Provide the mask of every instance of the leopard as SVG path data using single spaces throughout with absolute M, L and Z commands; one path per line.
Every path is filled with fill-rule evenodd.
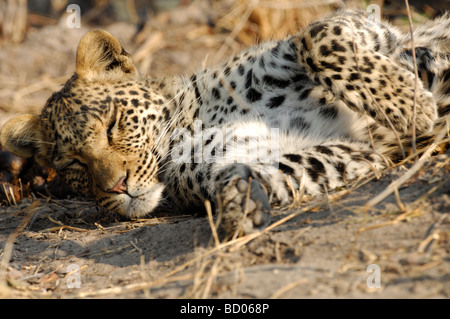
M 226 234 L 246 235 L 258 232 L 271 225 L 273 206 L 292 203 L 296 191 L 301 191 L 313 198 L 350 185 L 363 177 L 374 176 L 411 153 L 413 136 L 418 144 L 432 141 L 438 129 L 444 127 L 450 112 L 450 16 L 448 12 L 415 28 L 413 33 L 400 30 L 386 21 L 375 19 L 363 11 L 343 9 L 313 22 L 287 38 L 259 43 L 215 66 L 201 68 L 192 74 L 159 77 L 141 76 L 131 56 L 113 35 L 103 30 L 91 30 L 81 38 L 76 53 L 76 63 L 74 75 L 48 99 L 40 114 L 22 114 L 8 121 L 1 130 L 0 141 L 6 149 L 24 158 L 32 158 L 43 167 L 52 167 L 79 194 L 94 199 L 101 209 L 133 218 L 158 213 L 162 206 L 194 214 L 205 211 L 205 201 L 210 202 Z

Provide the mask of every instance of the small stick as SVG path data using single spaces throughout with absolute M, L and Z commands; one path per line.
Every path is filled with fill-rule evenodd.
M 397 187 L 395 187 L 394 190 L 394 192 L 396 200 L 398 206 L 402 212 L 406 211 L 406 209 L 400 198 L 399 192 Z

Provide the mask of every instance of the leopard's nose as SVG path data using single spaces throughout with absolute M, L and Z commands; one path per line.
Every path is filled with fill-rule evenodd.
M 115 193 L 122 194 L 127 192 L 127 187 L 126 180 L 127 176 L 122 176 L 113 187 L 107 190 L 105 190 L 109 193 Z

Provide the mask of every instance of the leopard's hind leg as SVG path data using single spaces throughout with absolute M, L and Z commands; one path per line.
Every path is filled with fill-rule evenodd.
M 432 128 L 437 116 L 436 103 L 432 94 L 418 80 L 415 92 L 415 74 L 395 61 L 394 53 L 401 44 L 396 40 L 400 33 L 391 31 L 389 27 L 382 24 L 374 23 L 362 15 L 343 14 L 319 21 L 311 25 L 298 35 L 296 41 L 299 59 L 305 66 L 310 77 L 331 90 L 337 98 L 341 100 L 352 110 L 369 116 L 384 127 L 393 128 L 399 132 L 407 134 L 410 130 L 413 117 L 414 94 L 416 101 L 416 132 L 427 132 Z

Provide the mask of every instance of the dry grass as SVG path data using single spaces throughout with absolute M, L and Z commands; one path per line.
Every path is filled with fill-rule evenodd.
M 238 267 L 231 267 L 227 261 L 231 254 L 245 248 L 248 243 L 278 228 L 299 215 L 323 209 L 332 204 L 340 208 L 339 201 L 372 180 L 375 176 L 370 176 L 346 190 L 313 200 L 272 224 L 260 232 L 220 242 L 217 236 L 217 225 L 212 222 L 211 212 L 207 213 L 210 219 L 211 233 L 214 240 L 214 245 L 194 258 L 182 264 L 158 279 L 151 281 L 145 281 L 108 289 L 104 289 L 94 292 L 77 294 L 73 296 L 79 298 L 113 296 L 120 296 L 134 291 L 143 290 L 165 285 L 177 281 L 188 281 L 192 283 L 183 298 L 209 298 L 213 296 L 213 285 L 223 276 L 228 276 L 232 269 L 238 276 L 237 283 L 241 280 L 243 275 Z M 404 206 L 400 207 L 402 213 L 393 219 L 370 226 L 360 228 L 357 234 L 382 227 L 393 226 L 400 222 L 423 215 L 424 211 L 421 202 L 442 185 L 442 182 L 406 208 Z M 308 282 L 308 278 L 302 278 L 278 289 L 272 294 L 271 298 L 281 298 L 286 291 Z M 421 251 L 439 239 L 439 231 L 430 232 L 417 249 Z M 365 214 L 373 207 L 374 201 L 368 201 L 365 206 L 349 207 L 343 208 L 353 211 L 356 215 Z M 417 167 L 423 165 L 423 161 L 419 161 L 401 177 L 392 183 L 397 185 L 400 181 L 404 181 L 412 177 L 412 172 L 417 172 Z M 434 149 L 433 145 L 423 152 L 421 159 L 428 158 L 430 151 Z M 439 220 L 440 225 L 448 216 L 448 213 Z M 382 198 L 386 197 L 385 192 L 381 192 Z M 383 174 L 394 168 L 390 167 Z M 211 207 L 206 203 L 206 207 Z M 427 265 L 431 267 L 435 265 Z
M 143 29 L 137 35 L 128 34 L 126 48 L 131 52 L 140 71 L 151 76 L 165 76 L 169 73 L 178 73 L 191 72 L 205 64 L 216 64 L 231 54 L 260 41 L 275 38 L 280 38 L 293 33 L 317 17 L 333 10 L 341 2 L 333 0 L 314 1 L 304 0 L 284 0 L 279 3 L 261 0 L 250 1 L 238 0 L 213 2 L 214 6 L 207 10 L 214 10 L 216 19 L 212 28 L 205 21 L 187 20 L 186 24 L 179 25 L 172 22 L 178 20 L 180 15 L 209 15 L 199 3 L 194 3 L 192 10 L 177 12 L 164 12 L 147 22 Z M 73 55 L 77 40 L 69 41 L 58 35 L 57 40 L 49 41 L 49 36 L 32 44 L 26 43 L 34 53 L 35 65 L 29 66 L 27 70 L 23 70 L 23 64 L 15 62 L 25 58 L 12 47 L 7 46 L 9 35 L 5 34 L 11 29 L 22 35 L 16 40 L 20 43 L 26 31 L 16 27 L 4 28 L 5 35 L 0 34 L 0 40 L 4 41 L 4 48 L 11 51 L 8 56 L 4 51 L 0 58 L 0 112 L 6 112 L 0 119 L 0 126 L 14 113 L 39 112 L 49 95 L 58 89 L 73 73 Z M 8 4 L 7 11 L 0 10 L 0 14 L 6 14 L 9 18 L 14 17 L 15 7 L 10 4 L 16 1 L 1 0 L 0 5 Z M 167 52 L 178 52 L 179 58 L 174 60 L 167 58 Z M 88 16 L 82 24 L 84 32 L 96 26 L 87 26 Z M 21 19 L 4 20 L 0 19 L 5 24 L 17 23 Z M 78 37 L 78 30 L 72 30 L 68 37 Z M 51 46 L 52 54 L 41 43 Z M 19 14 L 26 18 L 26 11 Z M 33 37 L 39 37 L 39 33 L 33 33 Z M 45 68 L 52 63 L 54 68 Z M 59 26 L 50 26 L 56 30 Z M 194 9 L 196 4 L 201 9 Z
M 211 298 L 214 294 L 214 285 L 220 286 L 219 282 L 221 277 L 228 276 L 233 271 L 237 277 L 236 286 L 243 278 L 242 268 L 236 265 L 230 266 L 228 260 L 231 255 L 245 248 L 248 243 L 280 227 L 297 216 L 325 208 L 332 204 L 336 207 L 341 207 L 339 201 L 358 189 L 374 177 L 373 176 L 346 190 L 322 198 L 313 200 L 285 216 L 262 231 L 257 233 L 236 238 L 226 241 L 220 242 L 217 236 L 217 226 L 210 221 L 212 235 L 214 244 L 207 250 L 199 254 L 194 258 L 182 264 L 158 279 L 151 281 L 147 280 L 122 286 L 77 294 L 70 297 L 83 298 L 90 297 L 121 296 L 136 291 L 149 289 L 166 285 L 172 282 L 190 282 L 189 288 L 183 298 Z M 439 188 L 439 185 L 407 207 L 400 207 L 403 212 L 392 220 L 377 223 L 374 225 L 360 228 L 357 234 L 382 227 L 392 226 L 406 220 L 424 215 L 423 207 L 420 203 L 434 191 Z M 308 282 L 308 278 L 302 278 L 278 289 L 272 294 L 271 298 L 281 298 L 286 291 Z M 440 238 L 438 230 L 430 233 L 423 241 L 418 249 L 420 252 Z M 367 214 L 369 209 L 367 206 L 349 207 L 340 208 L 352 211 L 357 215 Z
M 349 210 L 358 216 L 364 216 L 372 208 L 372 201 L 367 202 L 365 206 L 350 207 L 341 205 L 340 200 L 356 191 L 374 178 L 375 174 L 343 191 L 332 193 L 324 197 L 311 200 L 296 209 L 272 224 L 261 232 L 221 242 L 218 235 L 217 225 L 213 221 L 210 205 L 206 204 L 211 230 L 212 245 L 192 259 L 183 263 L 157 279 L 150 279 L 145 269 L 145 261 L 141 256 L 141 280 L 127 284 L 93 291 L 69 292 L 64 297 L 71 298 L 85 298 L 118 297 L 134 292 L 143 291 L 145 296 L 152 297 L 151 288 L 164 286 L 174 282 L 188 282 L 188 288 L 183 298 L 210 298 L 214 296 L 215 290 L 220 288 L 220 278 L 234 273 L 236 287 L 244 278 L 242 266 L 229 264 L 228 259 L 233 254 L 243 249 L 251 242 L 279 228 L 299 215 L 315 212 L 333 205 L 338 211 Z M 26 209 L 26 215 L 19 226 L 10 236 L 3 252 L 2 265 L 2 280 L 3 285 L 0 289 L 0 293 L 7 296 L 34 297 L 39 297 L 41 293 L 34 291 L 22 291 L 16 287 L 11 288 L 11 280 L 7 277 L 8 262 L 15 238 L 28 226 L 34 212 L 43 204 L 36 201 Z M 423 214 L 422 205 L 423 200 L 432 194 L 442 183 L 438 185 L 411 204 L 407 206 L 400 207 L 401 214 L 392 219 L 387 216 L 379 216 L 389 219 L 366 227 L 361 227 L 357 234 L 382 227 L 388 227 Z M 144 226 L 149 226 L 172 221 L 176 219 L 164 218 L 134 220 L 107 227 L 97 226 L 106 231 L 113 231 L 119 234 Z M 432 244 L 439 240 L 440 232 L 431 228 L 418 248 L 419 252 L 427 251 Z M 302 278 L 278 289 L 272 294 L 271 298 L 280 298 L 288 291 L 308 282 L 308 278 Z M 105 250 L 98 254 L 112 254 L 126 250 L 142 252 L 136 243 L 131 242 L 124 246 L 118 246 L 113 250 Z M 59 232 L 63 229 L 68 229 L 74 231 L 85 231 L 87 230 L 64 225 L 57 221 L 51 220 L 59 226 L 46 229 L 42 232 Z M 424 162 L 420 161 L 392 184 L 397 184 L 399 180 L 404 181 L 411 178 L 410 171 L 416 171 L 417 166 L 422 166 Z M 422 158 L 428 157 L 431 146 L 423 152 Z M 54 280 L 59 277 L 51 277 L 49 273 L 43 280 Z M 188 216 L 181 216 L 178 220 L 182 220 Z M 389 168 L 383 174 L 387 173 L 394 168 Z M 434 265 L 427 264 L 429 268 Z
M 151 297 L 151 288 L 157 287 L 180 281 L 191 283 L 184 297 L 193 298 L 208 298 L 214 296 L 214 290 L 220 278 L 229 274 L 233 268 L 236 284 L 243 279 L 242 268 L 238 265 L 230 266 L 227 261 L 230 254 L 245 248 L 248 243 L 278 228 L 299 215 L 329 207 L 341 208 L 340 200 L 377 177 L 375 173 L 350 185 L 343 191 L 331 193 L 321 198 L 305 200 L 303 179 L 298 190 L 294 189 L 290 177 L 285 180 L 290 186 L 294 200 L 289 209 L 296 209 L 258 233 L 240 237 L 234 236 L 229 240 L 220 242 L 218 231 L 218 226 L 213 219 L 210 203 L 205 203 L 213 244 L 194 258 L 181 264 L 162 276 L 151 280 L 145 270 L 145 262 L 141 248 L 134 241 L 122 247 L 116 247 L 115 251 L 128 249 L 141 253 L 141 280 L 120 286 L 77 293 L 69 292 L 64 297 L 73 298 L 84 298 L 109 296 L 118 297 L 134 291 L 144 291 L 145 297 Z M 217 57 L 222 58 L 232 49 L 236 47 L 236 43 L 250 45 L 260 40 L 279 38 L 294 32 L 320 14 L 332 9 L 339 1 L 321 1 L 319 6 L 317 2 L 288 0 L 279 2 L 264 0 L 249 1 L 237 0 L 227 14 L 217 21 L 216 25 L 219 30 L 230 30 L 225 40 L 221 39 Z M 435 143 L 424 149 L 417 150 L 402 162 L 382 172 L 383 175 L 394 168 L 404 164 L 412 158 L 420 156 L 419 160 L 399 178 L 392 182 L 387 189 L 359 207 L 344 207 L 359 215 L 365 215 L 389 195 L 394 193 L 401 213 L 392 220 L 384 221 L 374 225 L 360 228 L 358 234 L 373 229 L 390 226 L 421 214 L 420 202 L 433 193 L 430 191 L 411 205 L 404 205 L 398 194 L 398 188 L 410 180 L 426 163 L 437 144 L 442 141 L 448 141 L 448 131 L 443 130 Z M 0 271 L 0 295 L 26 297 L 40 297 L 40 292 L 18 291 L 11 287 L 7 272 L 9 260 L 15 240 L 25 228 L 33 222 L 33 215 L 43 202 L 34 201 L 24 210 L 25 216 L 20 224 L 9 237 L 3 250 Z M 164 33 L 159 32 L 144 40 L 136 51 L 136 59 L 145 68 L 149 68 L 152 63 L 151 59 L 155 53 L 168 45 Z M 13 94 L 13 100 L 18 101 L 28 94 L 51 87 L 63 80 L 64 76 L 46 81 L 33 83 L 20 90 L 13 86 L 9 86 L 10 92 L 3 89 L 0 93 L 0 97 Z M 135 220 L 108 227 L 96 224 L 99 230 L 112 231 L 119 234 L 144 226 L 149 226 L 177 219 L 163 218 Z M 427 251 L 439 237 L 439 231 L 430 229 L 429 233 L 417 249 L 421 252 Z M 308 278 L 302 278 L 277 290 L 272 294 L 272 298 L 280 298 L 288 291 L 307 282 Z M 49 216 L 49 220 L 58 225 L 44 230 L 42 232 L 59 232 L 64 229 L 83 232 L 88 230 L 63 224 L 54 220 Z M 48 200 L 69 209 L 83 209 L 84 205 L 67 206 L 62 201 Z M 9 201 L 10 205 L 14 205 L 14 196 Z M 449 216 L 444 214 L 440 223 Z M 114 253 L 114 251 L 104 251 L 103 254 Z M 177 220 L 183 220 L 185 216 L 179 216 Z M 47 280 L 53 277 L 48 274 Z
M 27 0 L 0 0 L 0 48 L 3 40 L 5 42 L 20 43 L 24 39 L 26 34 L 27 16 Z

